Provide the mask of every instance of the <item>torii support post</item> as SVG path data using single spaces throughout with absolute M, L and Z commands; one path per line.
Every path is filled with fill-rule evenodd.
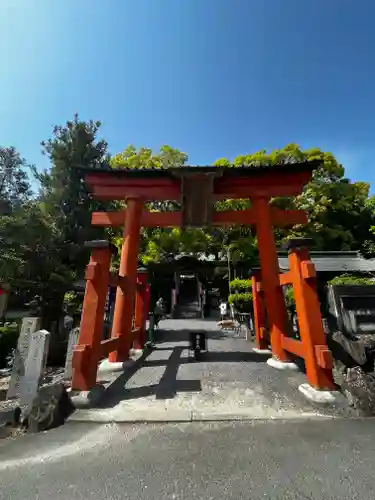
M 119 343 L 117 349 L 109 354 L 109 362 L 122 362 L 128 359 L 131 346 L 133 341 L 132 336 L 132 323 L 134 310 L 136 290 L 136 280 L 139 244 L 143 203 L 141 199 L 134 197 L 127 199 L 127 209 L 125 213 L 125 217 L 123 235 L 124 240 L 121 253 L 119 273 L 120 278 L 117 289 L 112 331 L 112 338 L 119 338 Z
M 72 389 L 75 390 L 87 391 L 95 387 L 96 383 L 97 370 L 101 355 L 101 344 L 103 329 L 105 304 L 109 283 L 109 274 L 111 257 L 114 247 L 109 242 L 99 240 L 86 243 L 86 246 L 92 249 L 90 260 L 85 272 L 86 286 L 83 304 L 79 337 L 78 342 L 73 352 L 72 365 Z
M 283 335 L 287 333 L 287 314 L 283 295 L 279 280 L 279 267 L 275 240 L 273 232 L 272 223 L 270 201 L 269 197 L 257 196 L 251 199 L 253 207 L 256 212 L 256 232 L 258 240 L 258 248 L 261 267 L 262 282 L 265 298 L 270 330 L 270 339 L 273 356 L 284 363 L 289 361 L 287 353 L 283 348 L 282 341 Z
M 266 327 L 265 308 L 263 296 L 263 292 L 261 291 L 261 287 L 260 272 L 254 272 L 252 278 L 253 312 L 254 310 L 254 322 L 256 345 L 257 349 L 263 350 L 267 350 L 269 348 L 268 341 L 266 337 Z
M 321 390 L 335 390 L 335 386 L 332 373 L 333 362 L 332 355 L 327 345 L 326 338 L 323 327 L 321 314 L 316 285 L 316 272 L 314 264 L 310 260 L 308 248 L 310 241 L 309 239 L 293 239 L 288 242 L 290 272 L 293 277 L 293 284 L 297 314 L 308 382 L 313 388 Z
M 146 341 L 146 324 L 148 312 L 147 307 L 147 295 L 149 291 L 148 283 L 147 282 L 148 278 L 148 274 L 146 269 L 138 269 L 137 274 L 137 287 L 135 305 L 134 328 L 136 332 L 133 345 L 134 349 L 139 350 L 143 349 Z

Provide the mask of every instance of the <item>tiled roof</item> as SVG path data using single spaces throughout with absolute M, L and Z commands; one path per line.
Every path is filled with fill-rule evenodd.
M 310 256 L 312 261 L 315 265 L 318 272 L 361 272 L 366 273 L 375 272 L 375 259 L 366 259 L 357 252 L 337 252 L 333 251 L 321 252 L 310 251 Z M 279 255 L 278 262 L 281 271 L 287 271 L 289 268 L 288 259 L 287 255 Z

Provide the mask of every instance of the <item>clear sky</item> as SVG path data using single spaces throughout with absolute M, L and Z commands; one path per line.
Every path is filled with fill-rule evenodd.
M 229 157 L 266 148 L 277 148 L 294 141 L 303 147 L 316 146 L 333 152 L 344 165 L 350 178 L 375 182 L 375 0 L 5 0 L 0 0 L 0 145 L 5 146 L 15 145 L 29 162 L 44 168 L 48 162 L 40 153 L 40 141 L 50 137 L 53 124 L 62 124 L 77 111 L 83 119 L 99 119 L 103 123 L 102 134 L 108 142 L 112 153 L 120 152 L 128 143 L 156 148 L 165 143 L 189 153 L 190 164 L 209 164 L 219 157 Z

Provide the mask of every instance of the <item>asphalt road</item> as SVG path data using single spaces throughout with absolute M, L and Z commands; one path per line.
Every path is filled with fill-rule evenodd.
M 178 499 L 284 499 L 375 499 L 375 420 L 321 419 L 302 421 L 256 421 L 244 423 L 197 423 L 153 425 L 105 425 L 73 423 L 45 434 L 24 436 L 13 441 L 1 441 L 0 446 L 0 498 L 10 500 L 36 499 L 40 500 L 117 499 L 151 500 Z

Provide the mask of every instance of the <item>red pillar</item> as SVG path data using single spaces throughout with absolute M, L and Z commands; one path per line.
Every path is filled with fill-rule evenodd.
M 134 349 L 143 349 L 145 344 L 146 336 L 146 322 L 147 318 L 146 313 L 146 306 L 147 284 L 148 275 L 147 270 L 138 270 L 137 275 L 137 287 L 135 307 L 134 329 L 139 330 L 135 336 L 133 345 Z
M 116 337 L 120 338 L 118 349 L 110 354 L 109 360 L 113 362 L 122 362 L 129 358 L 129 352 L 133 341 L 132 336 L 132 324 L 134 309 L 136 289 L 136 278 L 141 221 L 143 206 L 142 200 L 135 198 L 127 199 L 127 208 L 125 214 L 125 221 L 123 235 L 124 239 L 121 254 L 119 276 L 124 278 L 123 283 L 118 285 L 117 289 L 112 331 L 112 338 Z
M 256 230 L 258 241 L 258 249 L 261 266 L 262 285 L 264 291 L 270 330 L 270 336 L 272 351 L 273 355 L 280 361 L 288 361 L 288 357 L 286 352 L 282 346 L 282 337 L 287 331 L 287 314 L 284 299 L 280 285 L 279 278 L 279 270 L 276 246 L 273 232 L 270 207 L 269 202 L 269 198 L 260 196 L 251 199 L 256 215 Z
M 334 390 L 335 386 L 332 373 L 332 355 L 328 348 L 322 322 L 320 306 L 316 288 L 316 274 L 315 267 L 310 260 L 307 247 L 298 248 L 292 247 L 289 254 L 289 266 L 292 274 L 297 316 L 303 348 L 307 379 L 310 385 L 317 389 Z
M 79 339 L 73 353 L 72 366 L 72 388 L 76 390 L 88 390 L 95 387 L 98 364 L 100 360 L 100 346 L 102 338 L 103 329 L 105 304 L 109 282 L 109 274 L 111 255 L 112 251 L 111 246 L 108 241 L 94 241 L 87 244 L 92 250 L 90 261 L 86 269 L 85 280 L 86 278 L 86 286 L 81 318 Z
M 252 290 L 253 300 L 254 322 L 255 334 L 256 340 L 256 347 L 263 350 L 268 349 L 269 345 L 266 336 L 266 331 L 265 310 L 263 297 L 263 293 L 260 289 L 261 282 L 260 280 L 260 276 L 258 273 L 254 273 L 252 277 Z

